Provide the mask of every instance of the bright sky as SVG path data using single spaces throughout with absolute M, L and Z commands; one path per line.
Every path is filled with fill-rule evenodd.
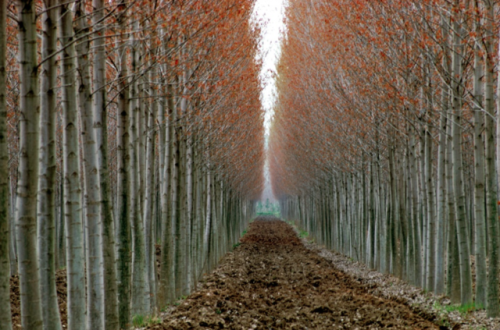
M 254 20 L 261 23 L 262 29 L 262 42 L 260 48 L 260 55 L 263 60 L 263 66 L 261 74 L 261 79 L 264 86 L 261 98 L 262 105 L 265 111 L 265 127 L 266 141 L 269 134 L 270 123 L 273 115 L 273 108 L 276 91 L 273 76 L 280 53 L 280 38 L 285 28 L 284 21 L 284 11 L 286 0 L 256 0 L 253 16 Z M 268 165 L 266 160 L 265 171 L 266 182 L 262 197 L 264 201 L 268 198 L 272 201 L 274 197 L 272 193 Z
M 262 41 L 260 49 L 260 54 L 263 58 L 263 66 L 261 74 L 262 81 L 264 85 L 264 89 L 262 95 L 262 101 L 263 107 L 266 112 L 266 120 L 265 124 L 266 128 L 266 136 L 269 129 L 269 124 L 272 114 L 275 92 L 275 87 L 272 75 L 276 68 L 276 63 L 280 54 L 280 41 L 281 35 L 285 28 L 284 21 L 284 14 L 285 0 L 256 0 L 253 16 L 254 20 L 262 23 Z

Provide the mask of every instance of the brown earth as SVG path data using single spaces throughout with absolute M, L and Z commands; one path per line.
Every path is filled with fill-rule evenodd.
M 436 325 L 423 317 L 416 314 L 403 304 L 371 295 L 366 287 L 344 273 L 334 268 L 332 264 L 314 252 L 306 249 L 291 227 L 284 222 L 268 218 L 260 218 L 251 224 L 247 233 L 241 240 L 241 245 L 222 259 L 220 264 L 211 274 L 206 276 L 200 290 L 193 293 L 174 310 L 161 324 L 152 326 L 151 329 L 378 329 L 384 328 L 405 329 L 440 329 Z

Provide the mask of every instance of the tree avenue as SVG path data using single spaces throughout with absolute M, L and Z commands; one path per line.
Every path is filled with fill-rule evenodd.
M 488 316 L 499 316 L 498 268 L 499 258 L 498 198 L 500 147 L 500 82 L 498 78 L 500 22 L 498 1 L 485 0 L 421 1 L 308 1 L 290 0 L 286 13 L 288 30 L 283 40 L 277 75 L 277 98 L 269 145 L 270 169 L 274 194 L 280 201 L 283 217 L 297 221 L 321 243 L 385 273 L 390 273 L 427 290 L 450 296 L 453 303 L 474 304 L 476 308 L 486 308 Z
M 312 235 L 321 244 L 383 273 L 390 273 L 422 289 L 450 297 L 452 303 L 484 309 L 491 318 L 500 316 L 499 270 L 500 102 L 500 0 L 394 0 L 390 1 L 314 0 L 289 0 L 285 9 L 287 30 L 283 35 L 275 80 L 277 90 L 269 136 L 265 136 L 261 73 L 260 26 L 252 17 L 255 0 L 5 0 L 0 2 L 0 330 L 23 329 L 131 329 L 196 290 L 203 275 L 211 271 L 236 243 L 255 214 L 280 214 Z M 258 203 L 265 184 L 264 163 L 268 163 L 272 190 L 280 205 Z M 276 220 L 276 228 L 287 226 Z M 226 317 L 216 308 L 217 317 Z
M 0 2 L 0 329 L 129 329 L 137 318 L 154 315 L 194 289 L 202 275 L 215 267 L 219 260 L 237 241 L 254 213 L 254 207 L 263 188 L 264 134 L 259 75 L 262 66 L 257 59 L 259 29 L 250 22 L 254 1 L 144 0 L 101 1 L 13 0 Z M 20 290 L 20 314 L 11 319 L 10 282 L 18 278 Z M 56 280 L 60 275 L 67 279 L 67 298 L 64 313 L 59 313 Z

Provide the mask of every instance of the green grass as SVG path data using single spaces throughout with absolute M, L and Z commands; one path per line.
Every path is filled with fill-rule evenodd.
M 439 325 L 447 327 L 450 327 L 449 317 L 448 314 L 452 312 L 459 312 L 462 316 L 466 316 L 469 313 L 475 310 L 484 309 L 484 307 L 480 305 L 477 306 L 473 303 L 462 305 L 442 305 L 437 301 L 433 304 L 433 309 L 437 311 L 440 319 L 438 322 Z M 481 330 L 484 328 L 477 328 Z
M 242 243 L 238 242 L 234 244 L 233 245 L 233 249 L 234 249 L 241 245 L 241 244 Z M 240 237 L 243 237 L 247 232 L 246 228 L 242 233 Z
M 274 216 L 280 218 L 281 215 L 280 212 L 257 212 L 256 215 L 259 216 Z
M 135 315 L 132 319 L 133 326 L 137 328 L 140 327 L 144 327 L 156 324 L 161 324 L 162 320 L 159 318 L 152 316 Z
M 484 307 L 479 305 L 480 306 L 477 306 L 473 303 L 462 305 L 448 305 L 442 306 L 439 302 L 435 302 L 434 307 L 436 310 L 441 311 L 447 311 L 445 312 L 450 313 L 456 311 L 457 311 L 462 315 L 464 316 L 470 312 L 474 311 L 475 310 L 484 309 Z
M 307 231 L 301 230 L 300 233 L 299 237 L 301 238 L 305 238 L 309 236 L 309 233 Z

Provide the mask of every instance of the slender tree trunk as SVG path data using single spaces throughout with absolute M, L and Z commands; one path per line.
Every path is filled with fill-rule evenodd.
M 185 153 L 185 141 L 183 137 L 183 127 L 176 127 L 176 139 L 173 157 L 176 160 L 172 178 L 173 179 L 172 186 L 175 186 L 175 191 L 173 188 L 172 203 L 172 208 L 175 209 L 175 217 L 172 218 L 175 222 L 175 297 L 180 298 L 184 294 L 185 270 L 185 263 L 187 262 L 186 253 L 186 233 L 187 227 L 185 221 L 185 196 L 185 186 L 183 185 L 185 177 L 185 169 L 184 165 Z
M 128 329 L 131 325 L 130 305 L 131 291 L 131 267 L 132 259 L 131 224 L 131 214 L 130 196 L 131 192 L 130 181 L 130 137 L 129 127 L 130 117 L 130 102 L 127 60 L 128 62 L 128 38 L 126 33 L 127 29 L 127 0 L 122 0 L 118 6 L 120 10 L 117 19 L 120 31 L 118 46 L 120 69 L 118 79 L 120 91 L 118 97 L 117 157 L 118 161 L 118 191 L 117 202 L 118 218 L 117 220 L 118 260 L 117 264 L 118 284 L 119 321 L 121 329 Z
M 410 169 L 412 193 L 412 211 L 413 215 L 412 224 L 412 228 L 414 239 L 415 267 L 415 285 L 422 287 L 423 283 L 422 282 L 422 252 L 421 254 L 422 247 L 422 243 L 418 219 L 419 215 L 419 209 L 420 203 L 418 191 L 418 176 L 417 166 L 418 168 L 416 153 L 416 140 L 415 133 L 413 130 L 410 136 Z
M 205 257 L 203 264 L 208 268 L 210 253 L 209 248 L 209 244 L 211 228 L 211 221 L 212 217 L 211 210 L 211 202 L 212 198 L 211 187 L 211 175 L 209 167 L 207 173 L 206 201 L 206 210 L 205 227 L 203 243 L 203 253 Z
M 498 250 L 499 230 L 498 226 L 497 195 L 497 170 L 495 164 L 495 118 L 497 123 L 497 140 L 500 129 L 498 125 L 500 121 L 500 98 L 497 97 L 497 113 L 495 117 L 494 82 L 495 64 L 494 66 L 495 53 L 493 40 L 495 36 L 493 25 L 494 19 L 494 13 L 493 2 L 490 0 L 483 0 L 485 9 L 485 33 L 487 33 L 484 39 L 485 46 L 484 77 L 485 91 L 484 89 L 485 127 L 486 157 L 486 209 L 487 220 L 486 223 L 488 230 L 488 248 L 489 256 L 488 273 L 487 296 L 487 313 L 488 317 L 498 317 L 500 313 L 498 282 L 499 261 Z M 497 155 L 500 159 L 500 146 L 497 145 Z M 499 86 L 498 95 L 500 95 L 500 81 L 498 81 Z
M 104 0 L 92 0 L 93 13 L 92 18 L 93 30 L 96 36 L 93 42 L 93 74 L 94 126 L 96 137 L 98 157 L 98 164 L 100 188 L 100 208 L 102 216 L 102 247 L 104 271 L 103 281 L 104 281 L 104 308 L 105 330 L 119 330 L 118 312 L 117 279 L 115 252 L 115 234 L 113 214 L 111 205 L 110 194 L 108 159 L 107 116 L 106 97 L 106 54 L 104 34 L 105 23 L 104 18 L 105 11 Z
M 58 304 L 55 273 L 56 227 L 55 201 L 56 193 L 56 148 L 55 143 L 57 94 L 56 90 L 57 68 L 56 59 L 53 55 L 57 49 L 57 12 L 55 8 L 57 1 L 51 0 L 45 0 L 44 5 L 45 11 L 42 17 L 43 32 L 42 41 L 42 59 L 48 59 L 42 64 L 41 83 L 41 107 L 40 144 L 39 185 L 38 210 L 38 242 L 40 267 L 41 294 L 44 299 L 42 307 L 44 329 L 61 329 L 61 323 Z
M 447 130 L 447 142 L 446 169 L 447 194 L 448 212 L 448 221 L 447 225 L 448 231 L 448 240 L 447 283 L 447 295 L 450 296 L 452 303 L 456 304 L 460 302 L 461 296 L 459 257 L 458 249 L 456 223 L 455 192 L 453 188 L 453 167 L 452 146 L 453 140 L 451 132 L 452 130 L 452 116 L 451 112 L 447 110 L 447 115 L 449 116 Z
M 136 128 L 134 123 L 135 119 L 131 116 L 130 120 L 131 124 L 129 129 L 130 133 L 130 154 L 131 164 L 129 172 L 130 177 L 131 209 L 131 217 L 133 246 L 132 261 L 132 315 L 146 315 L 150 309 L 149 302 L 149 285 L 147 282 L 146 264 L 145 235 L 140 203 L 139 173 L 138 169 L 139 165 L 138 152 L 137 135 L 132 133 Z
M 40 291 L 39 263 L 37 253 L 37 201 L 38 179 L 39 115 L 40 106 L 38 96 L 37 36 L 36 25 L 36 5 L 34 0 L 17 0 L 19 25 L 18 35 L 19 41 L 20 79 L 21 83 L 20 90 L 20 111 L 21 115 L 19 125 L 19 149 L 20 153 L 19 160 L 16 217 L 16 236 L 18 256 L 18 264 L 20 280 L 22 326 L 25 329 L 42 329 L 42 313 Z
M 480 308 L 486 307 L 487 278 L 486 261 L 487 252 L 486 254 L 485 191 L 485 154 L 483 134 L 484 124 L 484 117 L 482 113 L 483 98 L 483 88 L 481 80 L 483 73 L 483 67 L 480 56 L 480 46 L 477 41 L 474 46 L 474 87 L 473 93 L 475 103 L 473 108 L 474 114 L 474 176 L 475 180 L 474 185 L 474 218 L 475 222 L 474 239 L 475 246 L 474 250 L 475 258 L 476 277 L 475 296 L 475 307 Z M 474 4 L 477 11 L 474 16 L 475 22 L 475 31 L 480 35 L 478 0 L 474 0 Z
M 172 195 L 172 174 L 174 162 L 172 158 L 173 152 L 173 142 L 175 137 L 174 118 L 176 112 L 172 85 L 167 79 L 167 93 L 168 119 L 166 124 L 165 139 L 165 167 L 163 171 L 163 187 L 161 193 L 162 225 L 161 244 L 160 283 L 160 289 L 161 297 L 160 302 L 163 306 L 168 302 L 173 302 L 175 290 L 174 247 L 174 223 L 172 220 L 173 204 L 171 199 Z M 164 44 L 168 43 L 165 39 Z
M 67 251 L 66 255 L 67 265 L 68 300 L 68 329 L 84 329 L 86 321 L 85 294 L 85 273 L 82 216 L 81 197 L 79 143 L 77 115 L 77 99 L 75 74 L 76 68 L 75 61 L 76 55 L 74 43 L 73 16 L 68 4 L 63 0 L 59 1 L 59 9 L 60 39 L 62 50 L 62 65 L 61 69 L 63 89 L 63 131 L 64 195 Z
M 149 300 L 150 307 L 149 311 L 153 314 L 156 314 L 156 269 L 155 246 L 153 231 L 153 214 L 155 187 L 155 157 L 154 153 L 156 136 L 155 135 L 155 128 L 154 121 L 157 116 L 158 109 L 156 103 L 152 103 L 153 107 L 148 113 L 147 124 L 146 158 L 145 191 L 144 213 L 145 229 L 146 257 L 146 271 L 148 278 L 150 295 Z M 153 89 L 152 97 L 156 97 L 156 89 Z M 162 142 L 160 137 L 160 149 L 164 141 Z M 151 80 L 152 81 L 156 80 L 153 76 Z M 162 157 L 160 154 L 160 160 Z
M 193 145 L 192 147 L 193 141 L 191 133 L 188 133 L 186 151 L 186 196 L 187 200 L 186 207 L 187 209 L 186 216 L 187 238 L 186 236 L 187 256 L 187 265 L 185 289 L 185 294 L 189 294 L 191 290 L 192 286 L 191 279 L 192 281 L 192 269 L 194 244 L 193 236 L 191 230 L 192 225 L 193 221 Z
M 7 117 L 6 94 L 7 91 L 6 70 L 7 28 L 6 24 L 7 12 L 7 0 L 0 2 L 0 324 L 2 329 L 7 330 L 12 330 L 10 298 L 10 270 L 9 251 L 10 233 L 9 229 L 10 225 L 9 209 L 10 195 L 9 191 L 10 187 L 9 181 L 10 181 L 8 162 L 7 127 Z
M 133 110 L 129 120 L 129 138 L 130 168 L 127 170 L 130 177 L 130 211 L 132 230 L 133 247 L 132 258 L 132 276 L 131 311 L 132 315 L 145 315 L 150 311 L 149 300 L 149 284 L 147 283 L 146 264 L 145 237 L 141 208 L 140 159 L 139 161 L 140 147 L 140 136 L 139 131 L 141 111 L 138 81 L 136 78 L 131 87 L 131 104 L 133 104 Z M 138 46 L 133 39 L 132 64 L 132 70 L 137 76 L 140 66 L 140 58 Z M 134 30 L 139 30 L 139 24 L 137 19 L 134 24 Z
M 426 286 L 428 290 L 434 290 L 435 286 L 436 260 L 435 261 L 436 253 L 436 222 L 435 205 L 434 184 L 432 166 L 433 168 L 432 159 L 432 146 L 433 142 L 429 125 L 424 133 L 425 135 L 425 165 L 427 192 L 427 197 L 428 205 L 427 209 L 428 225 L 427 243 L 428 255 L 427 273 Z
M 92 106 L 91 76 L 89 56 L 90 52 L 90 41 L 88 37 L 89 29 L 85 7 L 85 1 L 80 0 L 76 3 L 75 12 L 75 35 L 80 41 L 76 47 L 78 57 L 79 95 L 79 109 L 82 132 L 84 172 L 84 199 L 86 208 L 85 225 L 86 223 L 87 261 L 86 273 L 87 277 L 87 330 L 104 328 L 104 298 L 103 275 L 102 234 L 102 214 L 100 206 L 100 193 L 99 170 L 96 137 L 94 126 L 94 118 Z
M 435 290 L 436 294 L 445 294 L 445 233 L 446 229 L 445 225 L 447 216 L 446 189 L 446 154 L 447 138 L 446 134 L 447 122 L 447 113 L 449 105 L 449 90 L 447 84 L 443 83 L 441 87 L 441 100 L 442 108 L 440 115 L 438 156 L 437 183 L 437 199 L 438 205 L 437 212 L 436 267 L 436 275 Z M 445 41 L 449 38 L 449 24 L 443 18 L 442 25 L 442 29 Z M 444 54 L 442 61 L 443 67 L 449 67 L 448 54 Z
M 461 289 L 461 300 L 462 304 L 468 304 L 473 301 L 472 290 L 471 272 L 469 259 L 470 254 L 469 247 L 467 240 L 467 220 L 465 206 L 465 196 L 463 178 L 463 165 L 461 145 L 462 129 L 461 129 L 463 89 L 459 80 L 463 73 L 462 66 L 463 47 L 462 42 L 462 29 L 459 18 L 455 17 L 453 24 L 453 42 L 452 65 L 452 99 L 453 119 L 452 123 L 453 149 L 453 186 L 455 193 L 455 202 L 457 225 L 457 237 L 459 250 Z M 459 10 L 459 0 L 455 0 L 454 9 L 458 16 Z
M 173 257 L 171 268 L 174 273 L 171 278 L 174 279 L 173 283 L 170 283 L 169 288 L 170 293 L 173 299 L 177 298 L 177 287 L 179 282 L 177 269 L 178 263 L 179 246 L 178 242 L 180 238 L 179 228 L 179 224 L 177 220 L 179 216 L 178 202 L 179 196 L 178 191 L 179 161 L 179 138 L 178 140 L 179 133 L 176 132 L 180 129 L 177 127 L 172 127 L 173 134 L 171 139 L 172 147 L 171 165 L 170 204 L 171 209 L 170 214 L 170 220 L 172 233 Z

